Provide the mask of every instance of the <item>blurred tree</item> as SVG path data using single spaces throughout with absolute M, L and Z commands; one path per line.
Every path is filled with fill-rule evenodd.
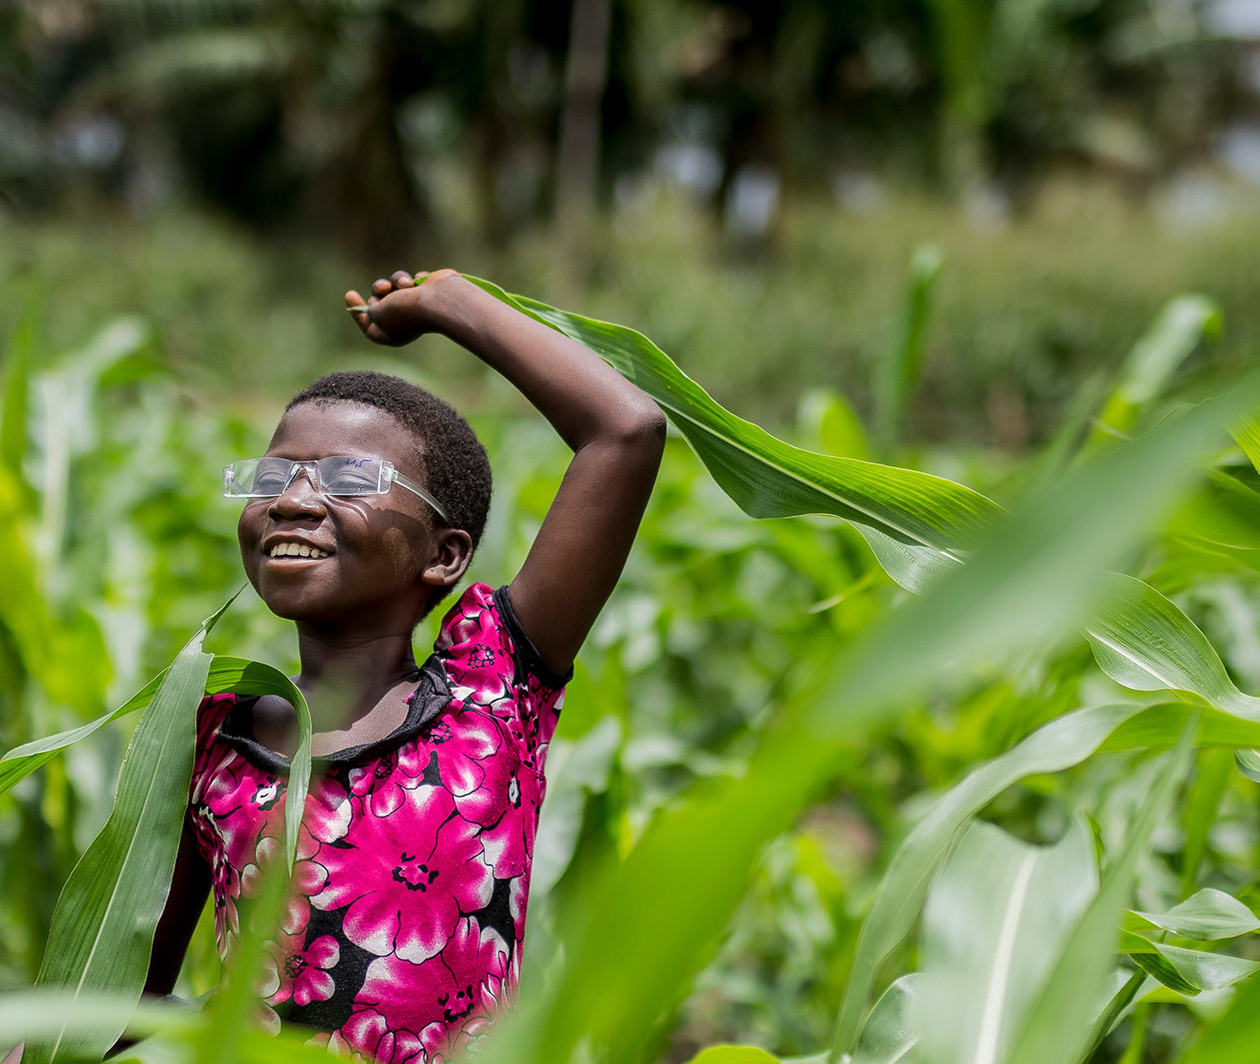
M 1145 184 L 1210 151 L 1217 131 L 1256 104 L 1256 86 L 1245 71 L 1248 42 L 1212 23 L 1212 5 L 1169 0 L 884 0 L 859 6 L 804 0 L 575 0 L 562 6 L 503 0 L 16 0 L 0 12 L 0 195 L 31 209 L 83 185 L 123 197 L 133 209 L 188 191 L 256 226 L 295 225 L 332 230 L 377 259 L 421 246 L 440 257 L 443 239 L 464 226 L 490 247 L 551 214 L 575 229 L 614 184 L 660 171 L 695 188 L 736 223 L 751 210 L 754 228 L 772 224 L 776 205 L 790 195 L 844 192 L 848 177 L 901 173 L 967 194 L 981 182 L 1018 193 L 1056 163 L 1104 170 Z

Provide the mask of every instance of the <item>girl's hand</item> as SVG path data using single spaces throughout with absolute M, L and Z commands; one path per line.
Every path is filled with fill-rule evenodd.
M 461 276 L 451 268 L 430 272 L 422 271 L 414 275 L 404 270 L 395 271 L 388 279 L 379 279 L 372 283 L 370 297 L 365 300 L 355 289 L 345 292 L 345 304 L 367 339 L 386 346 L 401 346 L 436 328 L 432 305 L 443 282 Z M 357 308 L 367 307 L 366 311 Z

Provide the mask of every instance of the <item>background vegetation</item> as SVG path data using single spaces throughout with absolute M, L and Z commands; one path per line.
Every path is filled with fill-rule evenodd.
M 942 1 L 872 5 L 610 2 L 599 4 L 53 0 L 8 5 L 0 15 L 0 323 L 5 391 L 0 543 L 9 562 L 0 612 L 0 748 L 95 718 L 138 688 L 240 583 L 232 508 L 216 495 L 218 467 L 262 447 L 285 397 L 320 371 L 353 364 L 389 368 L 433 387 L 465 407 L 496 461 L 497 496 L 477 575 L 494 583 L 511 576 L 564 465 L 563 448 L 507 388 L 438 340 L 398 354 L 365 349 L 339 308 L 341 291 L 395 267 L 452 264 L 552 302 L 642 329 L 729 408 L 810 449 L 921 468 L 955 478 L 1023 512 L 1076 464 L 1165 419 L 1197 388 L 1227 392 L 1255 348 L 1260 217 L 1255 208 L 1255 43 L 1239 5 L 1146 0 Z M 703 782 L 739 777 L 798 693 L 798 678 L 842 656 L 913 601 L 885 576 L 853 528 L 827 516 L 750 522 L 674 437 L 635 557 L 580 662 L 557 744 L 534 884 L 527 981 L 564 983 L 564 922 L 607 857 L 626 857 Z M 809 808 L 760 852 L 732 921 L 679 966 L 683 983 L 663 1008 L 639 1016 L 644 1059 L 684 1060 L 714 1041 L 750 1042 L 786 1056 L 824 1049 L 855 967 L 856 936 L 896 847 L 933 797 L 1065 712 L 1130 699 L 1065 625 L 1017 654 L 976 655 L 963 676 L 906 694 L 893 715 L 854 720 Z M 1254 472 L 1221 430 L 1207 480 L 1127 554 L 1127 568 L 1173 598 L 1205 629 L 1241 689 L 1260 688 L 1255 552 Z M 36 975 L 59 885 L 106 816 L 128 724 L 70 750 L 0 802 L 0 987 L 18 988 Z M 1125 905 L 1156 915 L 1210 886 L 1257 908 L 1255 794 L 1225 744 L 1197 749 L 1172 804 L 1160 809 Z M 1122 852 L 1156 763 L 1147 747 L 1027 776 L 984 805 L 982 818 L 1029 842 L 1056 843 L 1084 816 L 1109 868 Z M 1152 977 L 1095 1053 L 1099 1061 L 1179 1060 L 1228 1007 L 1236 969 L 1175 988 Z M 290 635 L 254 602 L 240 601 L 217 626 L 209 648 L 293 666 Z M 1210 300 L 1164 373 L 1142 373 L 1142 338 L 1170 299 L 1185 291 Z M 930 905 L 920 933 L 876 967 L 876 990 L 942 956 Z M 210 935 L 203 928 L 182 979 L 187 994 L 204 993 L 220 975 Z M 1260 954 L 1248 930 L 1211 953 L 1246 960 Z M 976 897 L 998 857 L 959 874 Z M 1151 458 L 1141 472 L 1154 491 L 1172 472 Z M 679 885 L 658 882 L 662 907 Z

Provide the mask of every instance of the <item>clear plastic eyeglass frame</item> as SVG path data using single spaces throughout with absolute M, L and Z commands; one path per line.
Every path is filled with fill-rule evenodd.
M 420 485 L 396 470 L 390 461 L 377 458 L 349 456 L 331 456 L 320 459 L 302 461 L 272 458 L 248 459 L 225 466 L 223 470 L 223 496 L 231 498 L 275 498 L 284 493 L 299 473 L 306 472 L 316 490 L 329 496 L 344 497 L 387 494 L 395 483 L 418 496 L 430 506 L 444 522 L 449 523 L 449 518 L 440 503 Z M 264 475 L 260 484 L 260 469 Z

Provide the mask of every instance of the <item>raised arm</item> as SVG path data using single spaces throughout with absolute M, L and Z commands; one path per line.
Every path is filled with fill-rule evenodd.
M 529 318 L 480 289 L 452 270 L 441 270 L 426 276 L 418 286 L 405 271 L 374 283 L 367 314 L 355 314 L 364 333 L 375 342 L 398 346 L 425 332 L 438 332 L 456 341 L 509 380 L 540 411 L 575 454 L 524 565 L 507 592 L 520 621 L 547 664 L 556 671 L 567 671 L 620 574 L 654 482 L 663 446 L 665 421 L 656 403 L 582 345 Z M 363 299 L 354 291 L 346 293 L 347 306 L 363 305 Z

